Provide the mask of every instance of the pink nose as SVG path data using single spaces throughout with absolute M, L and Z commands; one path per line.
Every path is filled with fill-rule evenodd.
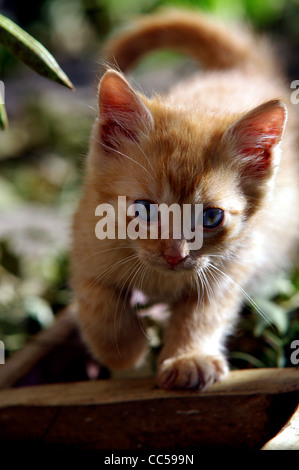
M 186 258 L 186 256 L 178 254 L 179 255 L 170 255 L 164 254 L 164 256 L 168 264 L 171 264 L 169 265 L 174 266 L 178 264 Z

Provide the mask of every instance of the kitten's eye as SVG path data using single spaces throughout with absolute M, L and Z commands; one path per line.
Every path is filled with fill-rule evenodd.
M 221 226 L 224 220 L 224 212 L 222 209 L 216 208 L 209 208 L 203 211 L 203 227 L 207 229 L 212 229 L 217 228 Z
M 143 221 L 148 223 L 153 222 L 157 222 L 159 217 L 158 216 L 158 205 L 150 201 L 146 200 L 136 200 L 134 204 L 135 206 L 135 217 L 137 217 Z

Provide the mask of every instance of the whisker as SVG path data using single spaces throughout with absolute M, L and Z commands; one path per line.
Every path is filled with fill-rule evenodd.
M 201 271 L 202 278 L 206 287 L 206 290 L 209 303 L 212 304 L 212 300 L 214 300 L 214 295 L 210 284 L 207 278 L 206 274 L 204 270 Z
M 200 294 L 203 289 L 200 289 L 199 281 L 200 277 L 200 273 L 195 273 L 198 275 L 191 279 L 195 281 L 195 282 L 197 294 L 197 304 L 196 308 L 198 311 L 200 303 L 202 299 L 201 298 Z M 202 294 L 203 296 L 203 291 Z
M 239 265 L 247 267 L 251 267 L 252 266 L 248 263 L 243 262 L 245 261 L 239 261 L 237 258 L 239 257 L 235 254 L 234 253 L 231 257 L 229 256 L 222 255 L 216 254 L 209 254 L 208 257 L 215 258 L 220 260 L 229 261 L 239 264 Z M 264 271 L 261 269 L 256 268 L 257 271 L 262 274 L 266 276 L 270 276 L 269 272 Z
M 141 270 L 141 273 L 143 269 L 145 269 L 144 265 L 140 259 L 140 265 L 136 270 L 134 275 L 130 282 L 129 286 L 129 290 L 131 290 L 131 285 L 133 285 L 134 286 L 134 282 L 136 278 L 140 272 Z M 139 325 L 141 328 L 142 332 L 144 335 L 148 340 L 150 339 L 149 337 L 144 330 L 141 320 L 137 314 L 136 316 L 138 320 Z M 136 287 L 136 284 L 135 286 Z
M 122 304 L 122 307 L 119 311 L 119 306 L 120 300 L 124 290 L 126 287 L 124 282 L 122 282 L 123 278 L 126 276 L 129 271 L 135 270 L 140 262 L 140 261 L 137 255 L 135 255 L 135 260 L 128 268 L 127 272 L 124 272 L 123 274 L 116 284 L 113 292 L 116 293 L 115 292 L 118 287 L 120 283 L 122 284 L 119 293 L 115 309 L 114 316 L 114 333 L 116 346 L 118 353 L 120 357 L 122 356 L 118 343 L 118 324 L 120 327 L 121 323 L 121 318 L 123 310 L 125 306 L 127 296 L 128 292 L 128 288 L 126 293 L 125 298 Z
M 111 247 L 107 249 L 101 250 L 93 253 L 80 260 L 79 263 L 82 263 L 88 259 L 92 258 L 93 257 L 109 251 L 115 250 L 119 250 L 121 248 L 125 249 L 129 249 L 133 247 L 130 245 L 124 246 L 120 245 L 116 247 Z
M 224 292 L 223 284 L 220 281 L 215 275 L 209 265 L 204 268 L 208 272 L 206 273 L 210 275 L 217 286 L 217 288 L 223 292 Z
M 132 260 L 138 256 L 134 254 L 121 259 L 121 260 L 116 261 L 113 265 L 109 265 L 108 269 L 102 272 L 94 278 L 88 287 L 88 289 L 89 289 L 95 285 L 96 285 L 96 283 L 100 281 L 109 275 L 118 268 L 120 267 L 127 262 Z
M 210 263 L 209 267 L 212 269 L 216 270 L 222 277 L 228 281 L 228 283 L 232 283 L 234 286 L 236 288 L 243 294 L 246 299 L 252 306 L 261 316 L 266 322 L 267 324 L 273 328 L 273 326 L 267 315 L 260 308 L 248 293 L 235 281 L 229 276 L 222 271 L 214 265 Z
M 143 264 L 143 274 L 141 278 L 140 285 L 140 290 L 143 291 L 143 285 L 145 282 L 147 274 L 151 271 L 151 267 L 148 265 Z M 145 337 L 149 340 L 150 340 L 150 338 L 147 334 L 147 333 L 143 331 L 143 323 L 141 318 L 139 314 L 138 317 L 140 325 L 141 328 L 144 333 Z

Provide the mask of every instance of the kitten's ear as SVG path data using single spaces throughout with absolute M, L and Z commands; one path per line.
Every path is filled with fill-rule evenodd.
M 282 137 L 287 117 L 287 108 L 280 100 L 273 100 L 259 106 L 238 120 L 228 129 L 226 136 L 235 153 L 241 168 L 242 173 L 246 176 L 263 177 L 269 174 L 269 170 L 279 164 L 279 153 L 273 151 L 279 143 Z
M 118 148 L 123 138 L 138 142 L 142 133 L 148 132 L 153 126 L 153 120 L 152 115 L 136 92 L 132 88 L 121 74 L 111 69 L 106 72 L 100 82 L 98 98 L 99 106 L 99 124 L 100 138 L 103 144 L 110 148 L 114 149 Z

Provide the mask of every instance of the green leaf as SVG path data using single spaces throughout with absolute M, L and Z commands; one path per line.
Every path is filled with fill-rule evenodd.
M 54 58 L 44 46 L 9 19 L 0 14 L 0 43 L 19 60 L 27 65 L 41 75 L 59 83 L 69 88 L 74 89 L 74 87 L 66 75 L 62 70 Z
M 266 366 L 265 365 L 262 361 L 250 354 L 239 351 L 234 351 L 236 352 L 231 352 L 230 357 L 233 359 L 242 360 L 249 363 L 250 364 L 255 367 L 259 368 L 263 368 Z

